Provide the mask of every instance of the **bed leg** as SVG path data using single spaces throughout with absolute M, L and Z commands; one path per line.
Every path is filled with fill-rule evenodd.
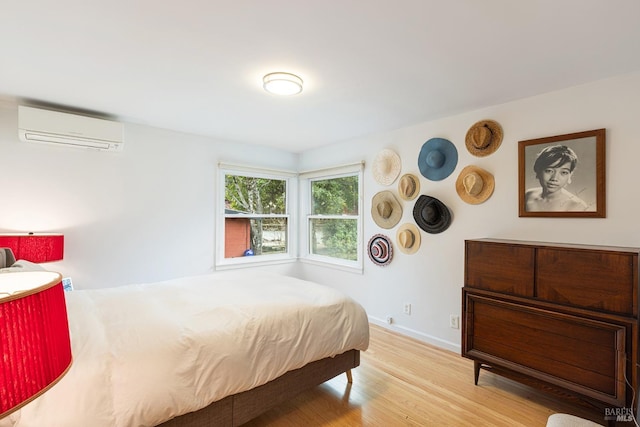
M 351 371 L 350 369 L 345 372 L 347 377 L 347 382 L 350 384 L 352 384 L 353 380 Z

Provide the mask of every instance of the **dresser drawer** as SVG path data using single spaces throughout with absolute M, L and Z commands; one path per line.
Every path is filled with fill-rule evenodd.
M 617 324 L 593 320 L 580 316 L 565 314 L 481 295 L 464 291 L 464 317 L 463 355 L 486 364 L 511 370 L 613 405 L 623 406 L 625 402 L 625 327 Z
M 516 295 L 530 297 L 534 297 L 534 277 L 535 247 L 530 247 L 498 243 L 474 241 L 468 240 L 465 244 L 465 286 Z
M 554 248 L 539 248 L 537 252 L 536 281 L 536 296 L 543 300 L 601 311 L 632 315 L 636 314 L 635 302 L 637 298 L 636 292 L 638 279 L 635 275 L 634 262 L 638 263 L 635 254 L 614 252 L 558 249 Z

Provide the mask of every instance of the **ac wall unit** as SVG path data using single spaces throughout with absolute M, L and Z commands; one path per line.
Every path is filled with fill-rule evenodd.
M 21 141 L 42 143 L 55 145 L 94 149 L 105 151 L 122 151 L 124 143 L 123 134 L 123 124 L 119 122 L 36 108 L 24 106 L 18 106 L 18 119 L 19 137 Z

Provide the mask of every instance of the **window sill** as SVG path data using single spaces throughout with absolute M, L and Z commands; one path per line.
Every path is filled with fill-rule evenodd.
M 298 259 L 301 263 L 319 266 L 348 272 L 356 274 L 363 274 L 363 266 L 356 266 L 341 264 L 341 263 L 328 260 L 325 261 L 324 258 L 315 258 L 306 257 Z
M 288 257 L 269 258 L 271 259 L 256 259 L 256 257 L 252 257 L 232 258 L 223 262 L 215 264 L 214 270 L 217 271 L 234 269 L 245 268 L 258 267 L 290 263 L 296 262 L 296 258 Z M 258 257 L 262 258 L 262 256 Z

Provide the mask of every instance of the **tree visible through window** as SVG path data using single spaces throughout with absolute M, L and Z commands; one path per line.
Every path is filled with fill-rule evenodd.
M 287 208 L 287 181 L 283 179 L 275 179 L 229 174 L 225 174 L 225 258 L 253 255 L 282 254 L 288 252 L 288 222 L 289 218 Z
M 311 211 L 309 218 L 310 246 L 309 250 L 310 254 L 326 256 L 351 261 L 358 261 L 358 238 L 359 200 L 358 175 L 352 175 L 334 178 L 310 180 L 311 190 Z

